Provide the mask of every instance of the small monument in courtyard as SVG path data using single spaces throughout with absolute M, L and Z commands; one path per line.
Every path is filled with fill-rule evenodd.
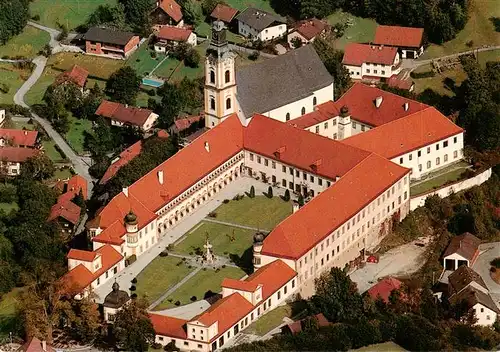
M 206 264 L 213 264 L 214 260 L 214 256 L 212 250 L 212 245 L 210 244 L 208 236 L 206 238 L 206 242 L 204 246 L 204 247 L 206 251 L 205 255 L 204 260 Z

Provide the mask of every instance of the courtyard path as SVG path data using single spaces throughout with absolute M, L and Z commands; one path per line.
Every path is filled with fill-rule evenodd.
M 244 229 L 269 233 L 270 231 L 258 228 L 251 227 L 234 223 L 217 220 L 209 218 L 205 218 L 204 221 L 230 226 Z

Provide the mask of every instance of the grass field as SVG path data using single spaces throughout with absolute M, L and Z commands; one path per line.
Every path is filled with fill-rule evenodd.
M 64 160 L 63 156 L 55 149 L 55 142 L 51 139 L 52 140 L 42 142 L 43 150 L 46 155 L 54 162 L 60 162 Z
M 276 225 L 292 213 L 292 204 L 289 202 L 285 202 L 279 197 L 274 197 L 270 199 L 264 196 L 257 196 L 254 198 L 245 197 L 238 201 L 231 200 L 229 203 L 220 205 L 215 211 L 217 215 L 216 220 L 224 221 L 268 230 L 272 230 Z
M 211 28 L 209 23 L 205 22 L 201 22 L 196 28 L 195 31 L 197 35 L 202 37 L 209 38 L 210 38 L 211 32 Z M 227 40 L 230 42 L 239 43 L 243 43 L 246 39 L 242 36 L 229 31 L 227 31 Z
M 181 262 L 181 258 L 169 257 L 156 257 L 137 277 L 136 292 L 138 296 L 146 296 L 150 303 L 151 303 L 157 299 L 172 286 L 180 281 L 193 270 L 188 268 L 184 263 L 178 266 L 175 264 Z
M 386 351 L 395 352 L 402 352 L 406 351 L 404 348 L 391 341 L 390 342 L 386 342 L 367 346 L 357 349 L 351 350 L 351 352 L 388 352 Z
M 485 45 L 500 45 L 500 32 L 495 31 L 495 28 L 491 19 L 495 17 L 500 17 L 500 6 L 497 0 L 475 0 L 470 2 L 469 19 L 464 29 L 457 34 L 456 38 L 443 44 L 442 46 L 431 44 L 422 57 L 423 59 L 432 58 L 463 51 L 472 50 L 465 44 L 470 41 L 473 41 L 473 49 Z
M 13 104 L 13 98 L 17 90 L 21 87 L 25 80 L 29 77 L 30 73 L 28 70 L 20 70 L 16 68 L 11 64 L 5 63 L 0 63 L 0 89 L 4 84 L 6 88 L 8 88 L 7 94 L 0 90 L 0 104 Z
M 197 50 L 201 57 L 200 63 L 199 63 L 198 67 L 194 68 L 189 67 L 185 66 L 183 62 L 178 65 L 171 77 L 170 80 L 176 82 L 181 81 L 185 77 L 192 79 L 203 77 L 204 73 L 204 59 L 207 47 L 208 47 L 208 43 L 204 43 L 195 47 L 196 51 Z M 157 71 L 153 72 L 156 76 Z
M 174 251 L 183 254 L 188 254 L 192 255 L 197 252 L 197 249 L 203 251 L 203 246 L 206 241 L 207 234 L 210 242 L 213 246 L 214 255 L 223 256 L 235 255 L 242 257 L 245 251 L 252 246 L 253 235 L 255 231 L 232 227 L 214 223 L 207 222 L 203 222 L 196 226 L 194 230 L 186 235 L 182 241 L 175 245 Z
M 38 15 L 40 18 L 39 23 L 56 29 L 58 23 L 67 25 L 70 30 L 84 23 L 92 12 L 100 5 L 108 4 L 112 5 L 116 4 L 116 0 L 34 0 L 30 5 L 30 12 L 32 16 Z
M 338 23 L 346 23 L 349 19 L 354 24 L 346 29 L 344 35 L 335 42 L 335 48 L 343 50 L 346 45 L 350 43 L 357 42 L 361 43 L 373 41 L 377 24 L 374 20 L 358 17 L 342 11 L 338 11 L 328 17 L 327 20 L 330 25 L 334 25 Z
M 6 44 L 0 46 L 0 57 L 8 56 L 11 57 L 22 56 L 30 58 L 37 56 L 37 53 L 50 41 L 50 37 L 48 33 L 44 31 L 42 31 L 30 26 L 26 26 L 23 31 L 23 32 L 9 40 Z
M 70 114 L 69 118 L 70 122 L 70 130 L 66 133 L 65 138 L 69 144 L 76 153 L 80 154 L 84 153 L 84 131 L 91 132 L 92 128 L 92 121 L 85 119 L 78 119 Z
M 283 318 L 291 316 L 292 311 L 290 306 L 286 305 L 281 306 L 262 316 L 256 321 L 251 324 L 245 331 L 245 333 L 254 334 L 259 336 L 263 336 L 274 328 L 278 326 L 283 322 Z
M 111 74 L 120 68 L 124 66 L 125 62 L 124 61 L 89 55 L 74 53 L 58 53 L 58 54 L 51 56 L 48 61 L 48 66 L 52 66 L 54 70 L 65 71 L 72 68 L 76 64 L 88 70 L 89 72 L 89 76 L 93 76 L 104 80 L 108 79 Z
M 496 61 L 496 62 L 500 61 L 500 49 L 496 49 L 498 50 L 494 50 L 485 52 L 479 52 L 477 56 L 478 60 L 480 64 L 483 68 L 486 67 L 486 63 L 489 62 Z
M 426 89 L 429 88 L 443 95 L 454 96 L 455 94 L 450 88 L 445 85 L 445 80 L 448 78 L 452 79 L 455 83 L 454 84 L 458 86 L 467 78 L 467 75 L 460 64 L 452 70 L 447 70 L 440 74 L 438 73 L 433 77 L 421 78 L 417 79 L 413 79 L 415 83 L 415 93 L 420 93 Z M 420 67 L 419 66 L 419 71 L 432 71 L 430 65 L 425 65 Z
M 272 8 L 269 1 L 263 0 L 227 0 L 224 2 L 228 4 L 228 5 L 241 11 L 248 7 L 252 7 L 266 11 L 270 13 L 276 14 L 276 13 Z
M 221 283 L 224 278 L 231 278 L 238 279 L 242 278 L 245 274 L 241 269 L 233 267 L 221 268 L 218 272 L 212 269 L 201 270 L 181 286 L 169 296 L 159 305 L 154 309 L 157 310 L 171 308 L 175 307 L 174 303 L 179 300 L 182 306 L 191 302 L 190 297 L 195 296 L 198 300 L 203 299 L 206 292 L 210 290 L 215 293 L 219 293 L 221 290 Z
M 181 63 L 177 60 L 172 58 L 167 58 L 167 59 L 163 61 L 159 67 L 154 71 L 153 75 L 168 80 L 176 69 Z
M 47 89 L 55 80 L 55 79 L 61 72 L 53 69 L 49 67 L 46 67 L 42 75 L 34 85 L 30 89 L 25 96 L 25 100 L 28 105 L 42 104 L 43 100 L 43 97 Z
M 16 288 L 1 297 L 0 304 L 0 338 L 5 338 L 9 336 L 9 332 L 13 332 L 17 330 L 18 322 L 16 318 L 16 307 L 20 290 Z
M 410 192 L 412 196 L 424 193 L 440 187 L 450 182 L 453 182 L 459 180 L 461 175 L 469 165 L 465 162 L 461 162 L 449 166 L 445 169 L 440 171 L 444 174 L 442 174 L 426 181 L 419 183 L 410 187 Z M 451 171 L 446 172 L 447 168 Z
M 73 175 L 69 169 L 68 168 L 65 168 L 61 169 L 57 169 L 53 177 L 52 176 L 52 180 L 56 181 L 59 180 L 66 180 L 72 177 Z
M 149 50 L 148 43 L 146 42 L 128 58 L 126 62 L 128 66 L 130 66 L 135 69 L 140 76 L 145 76 L 151 72 L 165 57 L 164 55 L 158 55 L 155 59 L 150 55 L 154 51 Z

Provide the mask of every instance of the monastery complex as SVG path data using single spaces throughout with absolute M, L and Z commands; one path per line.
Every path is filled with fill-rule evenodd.
M 254 237 L 253 258 L 255 272 L 244 280 L 225 279 L 222 284 L 222 298 L 206 311 L 188 321 L 152 313 L 151 318 L 157 334 L 156 342 L 166 345 L 172 341 L 182 350 L 213 351 L 224 346 L 241 331 L 262 315 L 280 305 L 296 293 L 309 298 L 314 292 L 314 279 L 333 267 L 342 267 L 376 246 L 389 230 L 392 221 L 401 221 L 410 211 L 410 183 L 430 172 L 458 161 L 463 157 L 463 130 L 433 107 L 356 82 L 343 96 L 334 101 L 333 80 L 310 44 L 283 55 L 236 71 L 232 54 L 226 42 L 224 24 L 216 20 L 206 60 L 205 119 L 208 130 L 180 151 L 114 197 L 87 225 L 91 234 L 94 251 L 71 250 L 68 255 L 69 273 L 65 276 L 75 295 L 80 296 L 110 280 L 125 267 L 125 259 L 131 255 L 140 256 L 186 217 L 232 182 L 242 177 L 251 177 L 305 196 L 307 203 L 283 221 L 266 236 L 259 234 Z

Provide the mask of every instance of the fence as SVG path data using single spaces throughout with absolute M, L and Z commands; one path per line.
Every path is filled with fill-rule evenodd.
M 492 169 L 490 168 L 471 178 L 456 182 L 438 189 L 434 190 L 428 192 L 411 198 L 410 203 L 410 210 L 414 210 L 419 207 L 424 206 L 426 198 L 433 195 L 439 195 L 442 199 L 454 193 L 468 189 L 481 184 L 485 182 L 490 178 L 492 173 Z

